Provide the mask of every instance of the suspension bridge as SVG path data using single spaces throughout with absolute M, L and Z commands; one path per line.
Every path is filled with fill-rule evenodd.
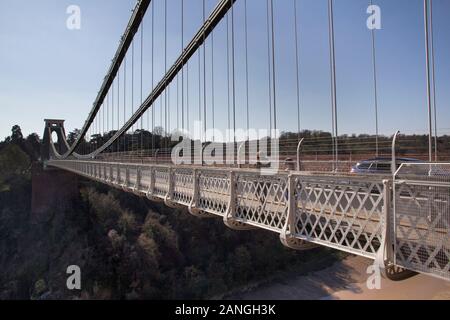
M 250 58 L 247 44 L 243 47 L 246 111 L 242 116 L 236 112 L 235 12 L 237 3 L 244 19 L 245 45 L 248 41 L 247 0 L 219 0 L 208 14 L 204 0 L 200 25 L 192 37 L 186 37 L 185 16 L 191 5 L 190 1 L 179 1 L 180 45 L 179 55 L 170 61 L 167 53 L 168 39 L 168 1 L 159 1 L 163 8 L 163 18 L 155 19 L 155 0 L 141 0 L 137 3 L 108 72 L 82 129 L 70 138 L 66 134 L 63 120 L 46 119 L 42 155 L 46 167 L 61 169 L 164 204 L 173 208 L 187 208 L 190 214 L 202 218 L 219 217 L 228 228 L 239 230 L 263 229 L 279 234 L 282 243 L 291 249 L 304 250 L 324 246 L 373 259 L 390 279 L 401 279 L 416 271 L 450 281 L 450 167 L 444 154 L 438 163 L 436 136 L 433 132 L 432 109 L 433 59 L 429 52 L 432 32 L 429 21 L 431 2 L 424 0 L 426 38 L 429 121 L 428 149 L 417 152 L 422 161 L 404 163 L 397 157 L 401 149 L 398 133 L 389 139 L 378 134 L 374 137 L 348 141 L 338 135 L 333 0 L 328 1 L 332 111 L 332 134 L 317 138 L 303 138 L 300 133 L 300 99 L 297 1 L 293 0 L 296 70 L 297 76 L 298 134 L 281 140 L 274 132 L 284 126 L 277 117 L 277 75 L 275 58 L 276 48 L 274 25 L 273 0 L 259 3 L 266 11 L 269 133 L 266 137 L 250 138 L 236 138 L 236 117 L 243 117 L 249 130 L 251 117 L 248 107 L 248 94 L 251 83 L 248 67 Z M 206 132 L 208 127 L 214 128 L 218 121 L 215 109 L 219 104 L 215 96 L 221 91 L 227 91 L 227 126 L 232 133 L 222 141 Z M 351 165 L 370 156 L 389 158 L 390 170 L 378 174 L 350 173 Z M 144 55 L 151 58 L 151 91 L 144 96 Z M 226 67 L 219 70 L 215 61 L 220 40 L 225 40 Z M 199 136 L 191 140 L 182 132 L 197 120 L 203 124 Z M 155 45 L 155 24 L 160 21 L 164 36 L 163 47 Z M 374 90 L 376 96 L 376 60 L 375 39 L 372 31 Z M 263 139 L 273 154 L 265 163 L 260 149 Z M 162 77 L 155 80 L 155 65 L 163 66 Z M 182 152 L 177 147 L 183 138 L 189 142 Z M 164 60 L 155 62 L 156 51 L 164 52 Z M 193 82 L 198 90 L 195 99 L 192 95 Z M 168 131 L 177 131 L 176 140 L 170 137 Z M 266 164 L 276 169 L 264 174 Z M 193 107 L 198 108 L 197 116 L 193 117 Z M 174 162 L 181 155 L 185 161 Z M 214 154 L 214 162 L 206 161 Z M 217 80 L 224 75 L 225 81 Z

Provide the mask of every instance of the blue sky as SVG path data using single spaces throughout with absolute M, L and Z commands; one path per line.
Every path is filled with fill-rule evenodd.
M 11 126 L 19 123 L 26 134 L 33 132 L 42 134 L 44 118 L 65 118 L 68 131 L 82 126 L 96 96 L 135 4 L 134 0 L 46 0 L 21 2 L 10 0 L 0 0 L 0 106 L 2 113 L 0 120 L 0 138 L 9 135 Z M 398 129 L 404 132 L 427 132 L 427 118 L 425 61 L 422 0 L 374 0 L 382 9 L 382 29 L 376 32 L 379 91 L 379 113 L 380 131 L 385 134 L 391 134 Z M 336 53 L 339 133 L 375 133 L 374 116 L 370 33 L 366 26 L 368 0 L 335 0 Z M 301 129 L 331 130 L 331 117 L 327 6 L 327 0 L 297 0 L 300 42 Z M 289 0 L 274 1 L 277 95 L 277 127 L 282 130 L 297 130 L 297 113 L 293 2 Z M 266 16 L 266 2 L 261 0 L 248 0 L 249 94 L 250 126 L 254 128 L 269 128 Z M 450 59 L 450 0 L 433 0 L 436 61 L 436 83 L 439 133 L 450 132 Z M 151 91 L 151 43 L 150 38 L 151 10 L 155 10 L 155 63 L 154 82 L 158 81 L 164 72 L 164 8 L 162 0 L 156 0 L 144 20 L 144 48 L 143 81 L 144 97 Z M 215 110 L 215 126 L 223 130 L 227 125 L 226 20 L 222 20 L 214 34 Z M 235 8 L 236 126 L 246 128 L 246 108 L 243 0 L 238 0 Z M 180 53 L 181 43 L 180 0 L 169 0 L 168 42 L 167 63 L 169 67 Z M 202 21 L 202 0 L 188 0 L 190 6 L 185 8 L 185 44 L 189 40 Z M 198 57 L 194 56 L 189 67 L 190 120 L 198 119 Z M 127 115 L 140 103 L 139 51 L 141 46 L 138 40 L 135 46 L 135 81 L 134 104 L 131 108 L 131 92 L 127 93 Z M 81 30 L 70 31 L 66 27 L 66 8 L 73 4 L 81 6 Z M 170 114 L 171 130 L 177 125 L 175 82 L 170 93 Z M 207 81 L 207 126 L 212 126 L 211 85 Z M 211 38 L 206 44 L 207 78 L 211 78 Z M 156 126 L 161 118 L 161 105 L 157 103 L 155 109 Z M 206 0 L 208 15 L 217 0 Z M 128 81 L 130 81 L 130 57 L 127 58 Z M 118 127 L 115 120 L 108 128 Z

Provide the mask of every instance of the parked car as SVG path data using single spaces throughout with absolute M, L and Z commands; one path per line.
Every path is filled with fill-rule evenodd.
M 391 174 L 391 168 L 392 158 L 384 158 L 378 157 L 380 158 L 375 158 L 361 161 L 351 168 L 351 173 L 366 174 Z M 419 163 L 424 162 L 418 159 L 410 158 L 396 158 L 396 168 L 399 168 L 402 163 Z

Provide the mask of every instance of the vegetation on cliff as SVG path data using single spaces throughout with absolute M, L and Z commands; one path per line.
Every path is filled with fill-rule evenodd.
M 220 219 L 197 219 L 184 210 L 174 210 L 133 195 L 85 180 L 79 180 L 79 192 L 63 206 L 49 207 L 44 219 L 34 220 L 31 214 L 31 164 L 39 158 L 39 140 L 35 134 L 23 139 L 19 127 L 14 127 L 12 136 L 0 143 L 0 249 L 0 299 L 182 299 L 199 299 L 219 296 L 234 289 L 269 278 L 283 271 L 299 270 L 305 262 L 321 259 L 322 267 L 337 259 L 335 253 L 324 248 L 306 252 L 298 252 L 283 247 L 276 234 L 261 230 L 239 232 L 227 229 Z M 82 290 L 70 292 L 66 287 L 66 270 L 69 265 L 79 265 L 82 273 Z

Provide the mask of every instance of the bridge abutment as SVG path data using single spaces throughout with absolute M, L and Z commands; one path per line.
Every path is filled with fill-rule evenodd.
M 79 196 L 78 183 L 78 176 L 70 172 L 54 168 L 45 168 L 45 170 L 41 164 L 35 164 L 32 169 L 32 194 L 31 217 L 33 223 L 40 223 L 48 221 L 53 210 L 64 210 Z

